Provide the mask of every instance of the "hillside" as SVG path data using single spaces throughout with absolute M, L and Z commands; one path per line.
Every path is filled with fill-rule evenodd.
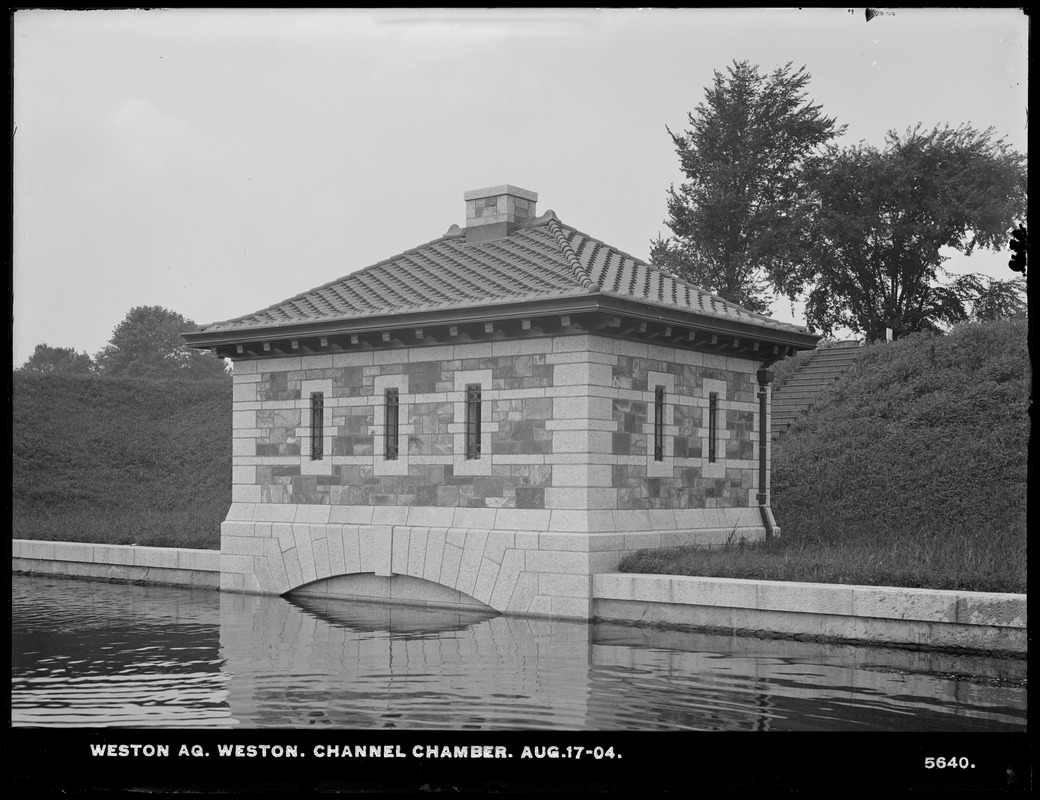
M 14 537 L 219 548 L 219 527 L 231 501 L 231 387 L 229 382 L 158 381 L 14 373 L 12 394 L 13 504 L 13 533 Z
M 772 504 L 783 538 L 771 545 L 730 547 L 723 551 L 636 555 L 621 565 L 627 571 L 1018 592 L 1026 592 L 1026 507 L 1031 376 L 1025 319 L 956 326 L 947 336 L 918 335 L 868 346 L 852 368 L 773 446 Z

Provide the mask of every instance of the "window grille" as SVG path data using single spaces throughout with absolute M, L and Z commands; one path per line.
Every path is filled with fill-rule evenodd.
M 387 460 L 397 460 L 399 453 L 399 390 L 395 388 L 387 388 L 385 394 L 385 427 L 384 431 L 385 437 L 384 455 Z
M 665 390 L 663 386 L 657 386 L 655 390 L 654 423 L 654 457 L 655 461 L 663 461 L 664 449 L 664 392 Z
M 708 458 L 709 462 L 715 462 L 717 454 L 718 418 L 718 394 L 712 391 L 709 395 L 708 424 Z
M 324 398 L 322 392 L 312 392 L 311 397 L 311 443 L 310 454 L 311 460 L 322 460 L 324 453 L 324 417 L 323 413 L 324 407 Z
M 479 459 L 481 454 L 481 385 L 472 384 L 466 386 L 465 433 L 465 459 Z

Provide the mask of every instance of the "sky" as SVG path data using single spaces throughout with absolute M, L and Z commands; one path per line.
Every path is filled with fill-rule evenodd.
M 1028 18 L 1016 9 L 889 10 L 870 19 L 860 8 L 813 10 L 199 10 L 22 10 L 14 13 L 13 364 L 20 367 L 39 343 L 96 354 L 132 307 L 158 304 L 203 325 L 251 313 L 440 236 L 465 220 L 463 192 L 507 183 L 538 192 L 537 214 L 551 209 L 567 224 L 644 260 L 665 226 L 667 189 L 684 179 L 668 130 L 682 131 L 717 70 L 744 59 L 771 71 L 789 62 L 812 73 L 808 96 L 847 129 L 839 143 L 883 146 L 887 130 L 961 123 L 993 128 L 1020 152 L 1026 153 Z M 1007 250 L 951 258 L 947 269 L 1011 279 Z M 772 306 L 776 318 L 805 324 L 799 307 L 783 299 Z

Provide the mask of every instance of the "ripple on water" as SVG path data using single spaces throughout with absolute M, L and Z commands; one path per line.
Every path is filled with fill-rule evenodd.
M 220 595 L 210 591 L 14 576 L 12 595 L 12 724 L 17 726 L 250 727 L 367 729 L 386 728 L 458 730 L 952 730 L 1022 731 L 1026 724 L 1025 662 L 776 640 L 772 641 L 638 628 L 312 600 L 296 603 L 280 598 Z

